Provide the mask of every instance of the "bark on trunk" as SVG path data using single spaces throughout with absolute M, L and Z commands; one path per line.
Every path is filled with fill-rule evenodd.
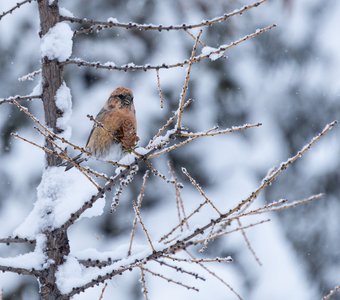
M 69 254 L 69 243 L 66 230 L 58 229 L 57 230 L 45 232 L 47 240 L 45 251 L 49 259 L 50 263 L 49 267 L 43 271 L 42 275 L 38 277 L 40 284 L 40 294 L 42 299 L 50 300 L 59 299 L 68 299 L 68 297 L 63 296 L 56 285 L 56 279 L 55 275 L 59 265 L 63 263 L 64 257 Z M 49 60 L 46 56 L 42 60 L 42 95 L 45 117 L 45 124 L 56 133 L 62 133 L 61 129 L 57 127 L 57 118 L 62 116 L 62 112 L 56 107 L 55 99 L 56 93 L 63 81 L 63 70 L 59 63 L 55 60 Z M 38 0 L 41 32 L 40 30 L 40 38 L 47 33 L 49 29 L 59 22 L 60 17 L 59 13 L 58 0 L 54 0 L 50 6 L 49 0 Z M 61 162 L 60 158 L 50 154 L 46 154 L 46 167 L 56 166 Z M 46 147 L 53 149 L 51 142 L 46 139 Z
M 61 129 L 57 127 L 57 118 L 62 116 L 62 112 L 56 108 L 55 97 L 57 91 L 61 85 L 63 80 L 63 70 L 57 60 L 49 60 L 46 56 L 42 60 L 42 97 L 43 101 L 46 125 L 56 133 L 62 133 Z M 38 2 L 41 32 L 39 33 L 41 37 L 47 33 L 51 27 L 58 23 L 60 18 L 59 11 L 58 2 L 54 1 L 52 5 L 49 5 L 49 0 L 39 0 Z M 61 163 L 61 159 L 55 155 L 46 153 L 47 166 L 54 166 Z M 46 139 L 46 144 L 48 148 L 53 149 L 53 145 Z

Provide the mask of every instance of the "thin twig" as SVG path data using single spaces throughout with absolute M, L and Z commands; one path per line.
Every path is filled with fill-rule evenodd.
M 35 244 L 35 240 L 30 240 L 26 238 L 19 238 L 17 235 L 16 237 L 12 237 L 2 238 L 0 239 L 0 243 L 3 243 L 9 245 L 9 244 L 22 243 L 26 243 Z
M 250 242 L 250 241 L 247 236 L 245 231 L 242 226 L 242 224 L 239 218 L 238 217 L 237 221 L 242 235 L 244 239 L 249 250 L 253 256 L 255 260 L 258 264 L 260 266 L 262 266 L 262 263 L 256 253 Z
M 174 122 L 178 115 L 178 111 L 176 111 L 166 122 L 158 131 L 154 137 L 152 138 L 147 147 L 148 148 L 152 146 L 156 138 L 160 137 L 163 132 Z M 193 101 L 194 100 L 190 99 L 186 101 L 184 105 L 184 108 L 188 107 Z
M 330 291 L 328 291 L 330 292 L 321 299 L 323 300 L 327 300 L 331 299 L 332 296 L 338 291 L 340 291 L 340 285 L 339 285 L 335 287 Z
M 31 275 L 35 276 L 39 274 L 40 272 L 34 269 L 28 269 L 15 267 L 7 266 L 0 265 L 0 271 L 5 272 L 12 272 L 21 275 Z
M 162 110 L 164 106 L 164 98 L 160 82 L 160 78 L 159 69 L 156 69 L 157 86 L 160 100 L 160 106 Z
M 22 81 L 21 82 L 25 81 L 29 80 L 27 81 L 32 81 L 36 75 L 40 74 L 41 73 L 41 69 L 37 69 L 39 70 L 36 70 L 20 77 L 19 76 L 18 81 Z
M 30 3 L 35 0 L 25 0 L 23 1 L 18 3 L 17 2 L 15 6 L 8 10 L 1 13 L 0 16 L 0 20 L 5 16 L 9 14 L 12 14 L 14 10 L 18 9 L 19 8 L 23 5 L 27 3 Z
M 205 281 L 206 279 L 198 274 L 193 272 L 188 271 L 184 269 L 183 268 L 176 265 L 172 265 L 162 260 L 163 261 L 158 260 L 154 260 L 162 266 L 164 265 L 165 266 L 175 270 L 178 272 L 192 276 L 196 279 L 201 279 L 199 280 Z
M 103 288 L 102 289 L 99 299 L 99 300 L 103 300 L 104 293 L 106 289 L 107 285 L 107 283 L 105 283 Z
M 204 198 L 207 203 L 220 215 L 222 215 L 222 213 L 220 211 L 214 204 L 207 196 L 203 190 L 193 177 L 189 174 L 186 168 L 182 168 L 182 172 L 187 176 L 191 183 L 199 192 Z
M 154 153 L 155 154 L 150 155 L 150 159 L 171 151 L 175 150 L 189 143 L 190 143 L 200 137 L 205 136 L 209 136 L 209 131 L 203 135 L 199 134 L 195 136 L 187 138 L 187 139 L 181 142 L 168 147 Z M 261 126 L 261 123 L 258 123 L 254 124 L 245 124 L 241 126 L 234 126 L 234 127 L 223 130 L 223 134 L 227 134 L 247 129 L 255 128 Z M 211 130 L 215 130 L 215 128 Z
M 144 267 L 144 271 L 145 271 L 155 276 L 163 279 L 169 282 L 169 283 L 173 283 L 188 289 L 189 290 L 193 290 L 199 292 L 199 289 L 193 286 L 191 286 L 181 283 L 183 282 L 176 281 L 170 278 L 166 277 L 163 275 L 159 273 L 154 272 Z
M 173 167 L 170 161 L 169 160 L 168 165 L 169 169 L 173 179 L 175 181 L 176 205 L 178 217 L 180 224 L 182 221 L 182 219 L 181 214 L 182 214 L 184 219 L 186 219 L 186 214 L 183 201 L 181 195 L 180 189 L 177 183 L 178 182 L 177 179 L 174 168 Z M 189 229 L 189 225 L 187 221 L 185 223 L 187 229 Z M 183 228 L 181 224 L 181 231 L 183 231 Z
M 183 112 L 186 94 L 188 87 L 191 71 L 193 62 L 198 44 L 200 38 L 202 34 L 202 30 L 200 30 L 195 40 L 192 50 L 188 65 L 188 67 L 183 87 L 180 96 L 178 108 L 178 113 L 177 122 L 175 127 L 176 131 L 180 131 L 181 129 L 181 123 Z
M 15 100 L 16 101 L 22 101 L 27 100 L 31 101 L 33 99 L 41 99 L 42 95 L 32 95 L 22 96 L 16 95 L 18 96 L 14 96 L 6 98 L 0 98 L 0 105 L 5 103 L 9 103 L 13 104 Z
M 149 176 L 149 171 L 147 170 L 144 175 L 143 177 L 143 181 L 142 186 L 140 190 L 139 196 L 137 198 L 137 203 L 134 202 L 133 204 L 135 213 L 135 217 L 134 218 L 131 232 L 130 237 L 130 241 L 128 251 L 128 256 L 132 255 L 131 254 L 132 245 L 135 234 L 137 223 L 138 216 L 137 215 L 136 210 L 138 211 L 140 211 L 141 205 L 142 205 L 142 201 L 144 197 L 145 188 L 147 179 Z M 136 207 L 137 208 L 135 210 L 135 205 Z
M 271 221 L 270 219 L 266 219 L 258 222 L 252 223 L 248 225 L 242 227 L 238 227 L 235 229 L 228 231 L 226 231 L 214 232 L 212 236 L 211 234 L 210 240 L 214 240 L 222 236 L 226 235 L 242 230 L 248 229 L 267 222 Z M 194 240 L 193 243 L 196 244 L 200 244 L 204 243 L 205 239 L 201 239 L 199 240 Z
M 142 267 L 140 267 L 140 272 L 141 276 L 140 281 L 141 282 L 143 295 L 145 300 L 146 300 L 150 299 L 148 297 L 148 290 L 146 284 L 145 276 L 144 272 L 144 268 Z
M 218 280 L 230 290 L 239 300 L 243 300 L 243 298 L 232 288 L 230 284 L 229 284 L 223 279 L 215 273 L 206 267 L 203 263 L 199 263 L 200 267 L 201 267 Z M 189 251 L 185 250 L 188 255 L 193 259 L 195 259 L 195 258 Z

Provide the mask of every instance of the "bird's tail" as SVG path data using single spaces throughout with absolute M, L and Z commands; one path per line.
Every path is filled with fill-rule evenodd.
M 65 168 L 65 172 L 69 170 L 74 167 L 74 164 L 79 164 L 85 161 L 87 161 L 87 158 L 83 157 L 83 155 L 82 153 L 78 155 L 72 159 L 72 163 L 71 161 L 65 161 L 58 165 L 59 166 L 63 166 L 67 167 Z

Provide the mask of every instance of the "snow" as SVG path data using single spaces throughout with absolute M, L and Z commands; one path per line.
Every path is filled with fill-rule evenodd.
M 31 96 L 37 95 L 41 95 L 42 93 L 42 89 L 41 78 L 38 83 L 33 89 L 33 90 L 30 95 Z
M 205 55 L 209 56 L 209 58 L 213 61 L 217 60 L 217 59 L 222 57 L 224 55 L 224 51 L 216 52 L 220 50 L 218 49 L 219 48 L 214 48 L 209 46 L 205 46 L 202 50 L 202 54 Z
M 115 67 L 116 65 L 114 62 L 110 61 L 106 62 L 102 65 L 109 67 Z
M 116 18 L 111 17 L 107 19 L 107 22 L 118 23 L 119 23 L 117 19 L 118 18 Z
M 35 251 L 27 253 L 18 255 L 14 257 L 0 258 L 0 265 L 9 267 L 18 268 L 23 268 L 29 270 L 33 269 L 40 270 L 47 266 L 46 265 L 47 258 L 43 251 L 46 239 L 44 235 L 41 234 L 36 236 L 36 242 Z
M 56 274 L 56 282 L 60 291 L 65 294 L 71 291 L 74 286 L 78 286 L 84 283 L 82 279 L 82 271 L 84 268 L 79 263 L 77 259 L 69 255 L 63 265 L 59 266 L 58 270 Z
M 59 266 L 58 270 L 56 274 L 57 282 L 58 287 L 62 293 L 68 293 L 75 287 L 79 287 L 87 283 L 101 275 L 102 276 L 113 271 L 118 269 L 121 267 L 134 263 L 136 259 L 141 259 L 146 256 L 151 254 L 150 247 L 140 247 L 141 251 L 136 254 L 105 267 L 99 268 L 101 269 L 95 267 L 91 268 L 85 268 L 84 266 L 80 265 L 77 259 L 73 255 L 69 255 L 63 265 Z M 128 245 L 123 245 L 119 251 L 126 256 Z
M 71 136 L 71 127 L 67 125 L 71 118 L 72 112 L 72 99 L 70 90 L 66 85 L 64 81 L 57 91 L 55 101 L 56 99 L 56 106 L 63 112 L 63 116 L 57 119 L 57 125 L 59 128 L 64 130 L 63 137 L 67 138 L 68 140 Z
M 70 57 L 72 53 L 73 39 L 72 41 L 73 36 L 73 32 L 70 27 L 66 22 L 59 22 L 53 27 L 42 37 L 41 44 L 41 53 L 42 57 L 47 57 L 51 60 L 57 59 L 60 63 L 64 61 Z
M 67 9 L 63 7 L 60 7 L 59 9 L 59 13 L 61 16 L 68 17 L 74 17 L 74 14 Z
M 34 239 L 36 235 L 45 230 L 59 227 L 69 219 L 71 214 L 78 210 L 84 203 L 89 200 L 92 195 L 97 193 L 97 189 L 75 168 L 65 172 L 63 167 L 50 167 L 44 171 L 41 182 L 37 189 L 37 200 L 34 205 L 33 209 L 22 224 L 14 231 L 14 235 L 31 239 Z M 80 218 L 86 217 L 89 218 L 101 215 L 105 205 L 105 201 L 102 197 L 94 203 L 93 207 L 87 210 Z

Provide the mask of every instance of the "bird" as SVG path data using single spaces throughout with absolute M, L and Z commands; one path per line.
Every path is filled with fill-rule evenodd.
M 137 135 L 137 127 L 136 114 L 134 104 L 134 98 L 131 89 L 124 87 L 118 87 L 112 92 L 102 108 L 95 118 L 95 122 L 91 131 L 88 137 L 85 149 L 98 159 L 116 161 L 120 160 L 124 155 L 135 147 L 139 139 Z M 71 169 L 76 162 L 78 164 L 87 159 L 80 154 L 73 159 L 73 162 L 67 162 L 62 165 L 66 166 L 65 171 Z

